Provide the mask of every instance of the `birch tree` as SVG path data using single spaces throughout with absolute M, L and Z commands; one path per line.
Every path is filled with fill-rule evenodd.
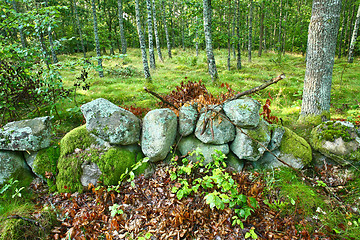
M 169 34 L 167 23 L 167 19 L 165 18 L 166 14 L 165 9 L 165 2 L 166 1 L 162 0 L 161 4 L 162 6 L 162 18 L 164 26 L 165 33 L 166 37 L 168 53 L 169 58 L 172 58 L 171 49 L 171 44 Z
M 100 78 L 104 77 L 103 71 L 101 54 L 99 38 L 98 33 L 98 26 L 96 12 L 95 0 L 91 0 L 92 11 L 93 17 L 94 37 L 95 38 L 96 52 L 98 60 L 98 67 L 101 69 L 97 72 L 99 72 L 99 76 Z
M 149 50 L 150 68 L 154 69 L 156 68 L 155 63 L 154 45 L 153 38 L 153 32 L 152 17 L 152 13 L 151 0 L 146 0 L 147 9 L 148 19 L 147 17 L 148 32 Z
M 240 35 L 240 0 L 237 0 L 237 18 L 236 30 L 237 40 L 237 68 L 239 71 L 242 67 L 241 62 L 241 52 Z
M 309 29 L 307 52 L 307 58 L 301 110 L 301 114 L 299 120 L 302 122 L 308 122 L 317 123 L 330 117 L 330 100 L 332 77 L 338 30 L 339 24 L 341 5 L 341 0 L 313 0 L 312 12 Z
M 211 7 L 211 0 L 203 0 L 203 10 L 204 28 L 205 38 L 206 50 L 208 67 L 209 73 L 213 82 L 214 82 L 218 79 L 218 75 L 216 66 L 215 59 L 213 52 L 212 40 L 211 27 L 212 10 Z
M 252 55 L 251 57 L 252 45 L 252 28 L 253 12 L 253 0 L 250 0 L 249 9 L 249 25 L 248 42 L 248 62 L 251 62 L 251 59 Z
M 121 52 L 122 54 L 126 54 L 127 50 L 127 44 L 124 32 L 123 15 L 123 11 L 122 0 L 118 0 L 118 16 L 120 32 L 121 46 Z
M 360 20 L 360 5 L 359 5 L 356 17 L 356 19 L 354 27 L 351 41 L 348 56 L 348 61 L 349 63 L 353 63 L 353 58 L 355 45 L 358 33 L 359 26 Z
M 50 23 L 48 26 L 48 35 L 50 47 L 51 54 L 53 61 L 53 63 L 58 63 L 58 61 L 54 46 L 52 34 L 52 26 Z M 48 7 L 48 1 L 46 0 L 45 2 L 45 6 Z M 48 16 L 50 15 L 48 14 L 47 14 Z
M 141 22 L 140 13 L 139 0 L 136 0 L 135 3 L 135 11 L 137 27 L 140 45 L 140 47 L 142 55 L 142 59 L 144 71 L 145 79 L 151 81 L 151 77 L 149 69 L 147 56 L 145 40 L 144 34 L 142 29 Z
M 86 58 L 86 53 L 83 39 L 81 27 L 78 14 L 77 10 L 76 1 L 77 0 L 73 0 L 73 4 L 74 12 L 76 20 L 76 23 L 78 30 L 81 43 L 82 50 L 83 52 L 84 58 Z
M 160 62 L 163 62 L 163 58 L 162 56 L 160 43 L 158 30 L 157 26 L 156 9 L 155 0 L 152 0 L 152 9 L 153 15 L 154 29 L 156 45 L 158 57 Z

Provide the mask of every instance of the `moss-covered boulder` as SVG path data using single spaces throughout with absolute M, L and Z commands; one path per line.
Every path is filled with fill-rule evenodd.
M 258 168 L 272 168 L 281 166 L 285 165 L 279 161 L 274 155 L 275 155 L 283 161 L 289 165 L 295 168 L 300 169 L 312 162 L 312 150 L 310 145 L 306 141 L 306 140 L 296 134 L 296 133 L 285 127 L 284 128 L 285 132 L 284 133 L 279 148 L 272 151 L 273 154 L 266 152 L 264 154 L 257 162 L 253 162 L 253 165 Z
M 35 175 L 39 177 L 43 180 L 46 181 L 49 187 L 50 191 L 56 191 L 55 179 L 54 176 L 56 176 L 58 172 L 57 168 L 57 164 L 60 154 L 60 150 L 58 146 L 52 146 L 41 150 L 37 152 L 28 152 L 24 153 L 27 164 L 29 165 Z
M 328 121 L 321 124 L 312 130 L 311 134 L 310 143 L 313 148 L 317 151 L 341 165 L 346 165 L 352 163 L 360 163 L 360 137 L 359 130 L 353 124 L 349 122 L 332 121 Z
M 100 181 L 104 185 L 117 185 L 120 177 L 125 171 L 143 158 L 143 154 L 138 146 L 116 146 L 104 147 L 99 145 L 95 138 L 93 138 L 83 125 L 69 132 L 60 142 L 60 156 L 57 167 L 58 167 L 59 173 L 56 179 L 57 188 L 59 192 L 82 192 L 87 183 Z M 88 175 L 89 165 L 91 169 L 97 167 L 100 171 L 94 171 L 94 177 L 91 181 L 89 180 L 84 180 L 84 168 Z M 146 170 L 148 166 L 146 164 L 137 170 L 136 173 L 139 174 Z M 92 176 L 87 176 L 88 179 Z

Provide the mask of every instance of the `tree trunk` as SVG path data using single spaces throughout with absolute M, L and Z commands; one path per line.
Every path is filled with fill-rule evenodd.
M 356 17 L 356 19 L 353 31 L 350 47 L 349 49 L 348 60 L 349 63 L 353 63 L 353 58 L 355 45 L 357 37 L 359 27 L 360 17 L 360 5 L 359 5 Z
M 323 121 L 329 118 L 332 76 L 334 61 L 339 23 L 341 7 L 341 0 L 314 0 L 312 7 L 312 14 L 309 26 L 306 69 L 305 76 L 300 120 L 301 121 L 316 123 Z
M 24 34 L 23 31 L 23 26 L 21 25 L 19 25 L 19 31 L 21 43 L 23 48 L 25 49 L 27 45 L 26 43 L 26 39 Z M 12 2 L 13 8 L 16 13 L 18 12 L 17 9 L 16 1 L 14 0 Z
M 127 43 L 124 32 L 123 15 L 123 11 L 122 0 L 118 0 L 118 17 L 120 30 L 121 48 L 121 52 L 122 54 L 126 54 L 127 50 Z
M 145 39 L 142 28 L 141 24 L 140 13 L 139 4 L 139 0 L 136 0 L 135 2 L 135 6 L 136 20 L 138 33 L 139 37 L 140 47 L 142 55 L 143 66 L 144 70 L 145 79 L 149 81 L 151 81 L 151 77 L 148 64 L 146 49 Z
M 198 22 L 198 18 L 197 16 L 195 17 L 196 21 L 195 19 L 196 24 L 196 28 L 195 32 L 196 36 L 195 35 L 196 41 L 196 57 L 200 56 L 199 55 L 199 42 L 198 27 L 199 23 Z
M 278 49 L 278 53 L 281 57 L 282 49 L 281 50 L 282 43 L 281 39 L 282 33 L 282 0 L 280 0 L 280 9 L 279 18 L 279 22 L 278 29 L 279 27 L 278 34 L 278 47 L 277 51 Z
M 160 62 L 163 62 L 163 58 L 162 56 L 160 43 L 158 30 L 157 26 L 156 9 L 155 0 L 152 0 L 152 9 L 153 15 L 154 29 L 156 45 L 158 56 Z
M 165 17 L 166 12 L 165 11 L 165 5 L 164 0 L 163 0 L 161 4 L 162 4 L 162 11 L 163 9 L 162 19 L 164 24 L 164 28 L 166 37 L 168 53 L 169 58 L 172 58 L 171 49 L 171 44 L 170 40 L 169 35 L 167 24 Z
M 342 16 L 342 20 L 341 31 L 339 35 L 339 39 L 338 44 L 339 42 L 338 51 L 338 58 L 340 59 L 342 55 L 342 45 L 344 34 L 346 19 L 345 21 L 346 17 L 345 19 L 346 15 L 345 14 L 346 2 L 347 2 L 346 0 L 344 6 L 343 4 Z
M 50 48 L 51 53 L 52 57 L 53 63 L 58 63 L 58 61 L 55 50 L 53 42 L 52 33 L 52 27 L 50 24 L 48 27 L 48 33 Z M 48 1 L 46 0 L 45 2 L 45 6 L 48 7 Z M 48 15 L 49 17 L 49 14 Z
M 236 39 L 237 45 L 237 68 L 239 71 L 242 67 L 241 60 L 241 52 L 240 35 L 240 0 L 237 0 L 237 22 L 236 27 L 237 41 Z
M 204 28 L 205 38 L 206 50 L 208 66 L 209 73 L 213 82 L 216 82 L 218 78 L 217 68 L 216 67 L 215 58 L 213 52 L 212 40 L 211 27 L 211 16 L 212 12 L 211 5 L 211 0 L 203 0 L 203 10 Z
M 249 12 L 249 23 L 248 30 L 249 28 L 248 39 L 248 62 L 251 62 L 251 59 L 252 55 L 251 57 L 252 45 L 252 28 L 253 12 L 253 0 L 250 0 L 249 9 L 250 7 Z
M 75 12 L 76 22 L 78 30 L 81 43 L 82 50 L 83 52 L 84 58 L 86 58 L 86 54 L 83 38 L 82 34 L 81 27 L 78 14 L 77 10 L 76 1 L 77 0 L 73 0 L 74 14 Z
M 147 14 L 148 18 L 147 19 L 148 31 L 149 49 L 150 68 L 155 69 L 156 67 L 155 62 L 154 45 L 153 38 L 153 34 L 152 15 L 152 9 L 151 2 L 150 0 L 146 0 L 147 10 Z
M 96 48 L 96 52 L 98 60 L 98 65 L 100 69 L 99 72 L 99 76 L 100 78 L 104 77 L 103 71 L 101 54 L 99 38 L 98 33 L 98 26 L 97 22 L 96 9 L 95 0 L 92 0 L 91 2 L 93 17 L 94 36 L 95 40 Z
M 260 8 L 260 14 L 261 12 L 260 19 L 260 27 L 259 40 L 259 44 L 258 57 L 261 57 L 262 53 L 263 45 L 264 27 L 264 19 L 265 15 L 264 6 L 264 1 L 263 1 Z
M 345 29 L 344 43 L 344 47 L 342 48 L 343 50 L 342 54 L 345 55 L 346 55 L 346 51 L 348 49 L 346 48 L 347 44 L 348 41 L 346 40 L 350 37 L 347 35 L 350 35 L 348 31 L 350 23 L 351 14 L 349 12 L 347 19 L 347 21 Z

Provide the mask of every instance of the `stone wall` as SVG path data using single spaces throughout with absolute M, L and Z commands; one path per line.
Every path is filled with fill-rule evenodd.
M 46 117 L 10 123 L 3 127 L 0 131 L 0 184 L 4 183 L 11 175 L 30 166 L 36 174 L 45 179 L 45 172 L 58 172 L 57 187 L 59 191 L 71 187 L 77 190 L 89 183 L 94 183 L 98 180 L 111 184 L 126 167 L 139 161 L 139 156 L 149 158 L 153 164 L 168 158 L 171 149 L 179 154 L 185 155 L 196 150 L 202 152 L 206 163 L 211 162 L 215 149 L 227 155 L 228 165 L 239 172 L 246 161 L 259 168 L 277 167 L 283 165 L 275 156 L 295 168 L 301 168 L 312 161 L 312 151 L 310 145 L 303 139 L 287 128 L 277 125 L 269 124 L 259 116 L 260 106 L 259 102 L 251 98 L 244 98 L 231 101 L 219 106 L 209 106 L 203 109 L 199 109 L 194 105 L 184 105 L 179 111 L 179 116 L 169 109 L 157 109 L 151 111 L 141 120 L 130 112 L 119 107 L 105 99 L 99 98 L 82 106 L 81 110 L 86 120 L 86 126 L 75 129 L 67 134 L 61 142 L 60 151 L 56 158 L 57 169 L 45 162 L 53 160 L 55 156 L 39 157 L 39 153 L 43 155 L 50 151 L 43 151 L 49 148 L 51 136 L 50 118 Z M 191 160 L 195 160 L 195 156 L 187 156 Z

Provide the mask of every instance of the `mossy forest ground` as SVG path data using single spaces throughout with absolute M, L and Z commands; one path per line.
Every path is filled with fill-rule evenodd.
M 342 168 L 338 166 L 326 165 L 319 167 L 310 166 L 299 173 L 289 169 L 256 170 L 246 164 L 244 171 L 235 177 L 243 187 L 243 193 L 256 198 L 260 205 L 244 223 L 244 229 L 231 225 L 232 209 L 211 210 L 200 195 L 193 195 L 180 201 L 171 192 L 172 183 L 167 172 L 168 166 L 162 164 L 150 179 L 139 178 L 135 179 L 135 187 L 130 187 L 128 183 L 122 185 L 120 193 L 103 189 L 93 189 L 82 194 L 63 194 L 49 193 L 43 183 L 35 182 L 21 190 L 21 197 L 13 196 L 21 188 L 21 184 L 16 184 L 1 195 L 0 220 L 0 239 L 204 239 L 297 239 L 359 239 L 360 231 L 360 170 L 355 167 Z M 241 70 L 236 70 L 236 59 L 231 55 L 231 69 L 227 68 L 227 51 L 221 49 L 214 52 L 220 79 L 213 84 L 207 71 L 206 55 L 202 52 L 197 58 L 194 50 L 173 49 L 173 59 L 165 58 L 163 64 L 157 61 L 156 70 L 151 70 L 152 82 L 144 81 L 140 49 L 129 49 L 126 56 L 105 57 L 103 62 L 105 77 L 100 79 L 94 68 L 87 66 L 88 76 L 85 80 L 90 89 L 82 90 L 83 81 L 80 86 L 74 86 L 83 69 L 81 55 L 61 55 L 57 67 L 61 74 L 64 87 L 73 90 L 68 97 L 59 101 L 56 106 L 58 115 L 48 106 L 41 107 L 41 115 L 54 115 L 54 146 L 70 130 L 85 123 L 78 106 L 94 99 L 102 97 L 120 106 L 130 108 L 141 113 L 143 109 L 157 109 L 159 100 L 144 91 L 144 86 L 162 95 L 167 95 L 184 81 L 202 82 L 214 97 L 229 90 L 221 85 L 226 83 L 236 92 L 241 92 L 260 85 L 282 73 L 286 75 L 285 79 L 251 96 L 265 105 L 266 99 L 271 99 L 271 115 L 279 118 L 284 126 L 288 127 L 307 140 L 313 126 L 299 125 L 296 121 L 300 113 L 302 92 L 306 65 L 304 56 L 287 53 L 281 56 L 271 52 L 264 53 L 260 58 L 253 54 L 252 62 L 243 61 Z M 345 59 L 336 59 L 333 74 L 331 108 L 331 118 L 347 120 L 359 125 L 360 117 L 360 68 L 359 59 L 355 59 L 354 64 L 348 64 Z M 116 203 L 123 206 L 124 214 L 111 215 L 109 207 Z M 38 117 L 38 111 L 22 113 L 24 118 Z

